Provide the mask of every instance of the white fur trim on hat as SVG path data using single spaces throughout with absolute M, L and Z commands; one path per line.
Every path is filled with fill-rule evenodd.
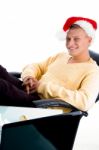
M 74 23 L 78 25 L 83 29 L 84 29 L 88 36 L 92 37 L 93 40 L 95 36 L 95 30 L 89 22 L 80 20 L 81 21 L 77 21 Z
M 77 22 L 73 23 L 78 25 L 83 29 L 84 29 L 88 36 L 93 38 L 91 39 L 94 40 L 95 36 L 95 30 L 89 22 L 80 20 L 79 21 L 75 21 Z M 67 29 L 66 33 L 63 29 L 61 30 L 56 33 L 56 37 L 61 41 L 67 40 L 66 39 L 66 35 L 68 31 Z

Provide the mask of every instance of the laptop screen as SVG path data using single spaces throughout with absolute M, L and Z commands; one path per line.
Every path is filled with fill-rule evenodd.
M 39 108 L 25 107 L 9 106 L 0 106 L 0 121 L 1 125 L 3 124 L 15 122 L 19 121 L 32 119 L 44 117 L 49 116 L 60 114 L 64 113 L 63 112 L 62 110 L 54 109 L 49 109 Z

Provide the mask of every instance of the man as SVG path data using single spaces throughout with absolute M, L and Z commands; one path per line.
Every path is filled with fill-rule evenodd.
M 89 51 L 88 49 L 94 38 L 95 32 L 97 28 L 97 24 L 94 20 L 86 18 L 80 17 L 71 17 L 66 20 L 66 21 L 63 27 L 63 34 L 62 39 L 66 40 L 66 46 L 68 50 L 68 54 L 64 52 L 59 53 L 54 56 L 50 57 L 46 60 L 42 62 L 38 63 L 35 63 L 28 65 L 24 68 L 21 76 L 25 87 L 28 94 L 37 92 L 40 98 L 44 98 L 47 99 L 51 98 L 58 99 L 56 98 L 61 99 L 69 103 L 79 109 L 83 111 L 86 111 L 91 108 L 95 101 L 99 91 L 99 68 L 96 63 L 91 57 L 90 59 Z

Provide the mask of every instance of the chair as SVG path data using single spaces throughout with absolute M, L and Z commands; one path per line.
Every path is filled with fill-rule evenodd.
M 38 134 L 38 133 L 44 138 L 42 143 L 41 145 L 41 149 L 43 150 L 47 149 L 50 150 L 72 150 L 79 125 L 82 116 L 86 116 L 89 114 L 86 112 L 80 111 L 69 104 L 61 100 L 53 100 L 55 99 L 44 100 L 46 99 L 42 100 L 34 101 L 35 104 L 37 108 L 42 108 L 55 107 L 53 106 L 58 107 L 72 108 L 72 111 L 68 113 L 64 113 L 59 115 L 51 116 L 37 119 L 29 120 L 22 122 L 8 124 L 7 126 L 9 126 L 9 130 L 5 132 L 11 132 L 12 136 L 12 139 L 10 139 L 10 137 L 7 139 L 5 139 L 9 141 L 9 148 L 7 148 L 11 150 L 13 149 L 17 149 L 22 150 L 20 149 L 27 150 L 32 150 L 32 149 L 37 150 L 41 150 L 37 146 L 40 142 L 41 138 L 38 137 L 37 139 L 38 143 L 36 142 L 31 142 L 34 137 L 34 134 Z M 92 51 L 90 51 L 90 55 L 97 63 L 99 66 L 99 54 Z M 33 132 L 35 130 L 30 126 L 36 127 L 37 133 Z M 13 73 L 18 77 L 20 77 L 20 72 L 19 74 Z M 21 141 L 22 137 L 25 141 L 25 143 Z M 20 144 L 20 140 L 21 142 L 21 148 L 16 145 L 19 145 Z M 5 124 L 3 128 L 7 128 Z M 97 100 L 99 99 L 99 95 L 98 94 Z M 28 133 L 31 132 L 32 136 Z M 13 145 L 11 148 L 11 144 L 13 143 Z M 21 139 L 17 138 L 20 137 L 21 137 Z M 44 145 L 47 145 L 47 146 L 44 147 Z M 4 150 L 8 150 L 6 149 L 1 149 Z M 46 143 L 47 141 L 48 143 L 48 145 Z M 49 143 L 50 141 L 50 145 Z M 43 143 L 43 147 L 42 145 Z M 30 147 L 31 144 L 31 148 Z

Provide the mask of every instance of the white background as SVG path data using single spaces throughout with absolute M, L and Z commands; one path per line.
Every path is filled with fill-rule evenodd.
M 84 1 L 76 0 L 24 0 L 0 0 L 0 64 L 1 64 L 9 70 L 7 71 L 21 71 L 24 66 L 29 63 L 35 62 L 46 58 L 48 56 L 58 52 L 66 50 L 65 46 L 65 42 L 61 42 L 57 40 L 56 35 L 57 31 L 61 29 L 67 18 L 71 16 L 80 16 L 89 17 L 96 20 L 99 24 L 98 7 L 98 1 L 96 0 L 91 1 L 89 0 L 82 0 Z M 98 29 L 96 34 L 96 38 L 94 43 L 91 48 L 92 50 L 97 51 L 98 51 L 98 39 L 99 29 Z
M 21 71 L 26 64 L 42 60 L 51 55 L 60 51 L 66 50 L 64 42 L 61 42 L 56 39 L 56 32 L 61 29 L 66 19 L 71 16 L 79 16 L 88 17 L 96 20 L 99 25 L 99 17 L 98 13 L 99 9 L 98 0 L 61 0 L 0 0 L 0 63 L 10 71 Z M 98 112 L 99 106 L 98 102 L 96 106 L 93 108 L 91 114 L 86 118 L 82 118 L 81 122 L 75 145 L 75 150 L 99 150 L 99 146 L 98 142 L 99 136 L 99 121 Z M 99 28 L 96 33 L 96 38 L 94 44 L 89 48 L 97 52 L 98 52 L 99 46 L 98 42 L 99 40 Z

